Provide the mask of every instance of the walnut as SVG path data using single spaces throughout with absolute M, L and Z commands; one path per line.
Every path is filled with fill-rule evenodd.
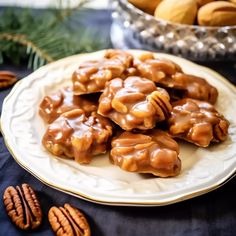
M 197 15 L 198 8 L 196 0 L 183 0 L 179 1 L 171 0 L 164 0 L 166 1 L 161 1 L 161 2 L 157 7 L 154 13 L 154 17 L 175 23 L 185 24 L 190 25 L 194 24 L 195 19 Z
M 97 102 L 92 101 L 93 95 L 86 95 L 82 96 L 73 94 L 72 88 L 68 87 L 65 87 L 57 92 L 49 95 L 45 96 L 40 104 L 40 106 L 39 113 L 46 123 L 51 123 L 56 119 L 62 114 L 68 111 L 70 111 L 74 109 L 79 109 L 77 108 L 84 110 L 86 116 L 89 116 L 93 111 L 97 111 L 97 106 L 98 106 Z
M 74 158 L 78 163 L 85 164 L 90 162 L 93 155 L 101 154 L 106 152 L 107 146 L 108 141 L 112 134 L 112 127 L 109 121 L 105 118 L 93 112 L 90 117 L 86 117 L 84 111 L 80 109 L 76 109 L 71 111 L 64 113 L 57 119 L 49 125 L 43 138 L 43 144 L 48 151 L 57 156 L 65 157 L 70 158 Z
M 210 103 L 192 99 L 182 99 L 172 104 L 173 108 L 171 115 L 168 121 L 169 133 L 174 136 L 185 140 L 194 144 L 202 147 L 206 147 L 212 142 L 218 142 L 223 141 L 227 138 L 229 123 Z
M 40 225 L 42 221 L 42 213 L 39 202 L 33 189 L 27 184 L 22 184 L 21 186 L 17 186 L 15 187 L 11 186 L 7 187 L 5 191 L 4 192 L 3 199 L 7 214 L 11 219 L 14 224 L 18 227 L 24 230 L 34 229 L 40 226 Z
M 179 174 L 181 167 L 181 162 L 178 157 L 179 151 L 179 147 L 177 143 L 165 132 L 160 130 L 149 130 L 142 134 L 138 134 L 126 131 L 117 137 L 113 138 L 112 143 L 112 148 L 110 154 L 110 159 L 112 163 L 127 171 L 141 173 L 150 173 L 154 175 L 162 177 L 175 176 Z
M 156 123 L 164 120 L 168 117 L 170 112 L 172 108 L 169 102 L 169 95 L 165 90 L 161 88 L 157 88 L 153 82 L 147 79 L 135 76 L 131 76 L 124 80 L 118 78 L 114 79 L 107 83 L 106 87 L 104 91 L 100 97 L 99 102 L 98 113 L 104 116 L 109 118 L 117 124 L 123 129 L 129 131 L 135 129 L 139 129 L 143 130 L 152 129 L 156 124 Z
M 90 236 L 91 234 L 90 227 L 83 213 L 78 209 L 74 207 L 67 203 L 62 207 L 54 207 L 56 206 L 51 207 L 48 213 L 48 218 L 51 225 L 52 229 L 56 235 L 61 236 L 59 235 L 70 236 L 74 235 L 79 236 Z
M 72 78 L 74 93 L 78 95 L 79 94 L 85 94 L 103 91 L 106 82 L 114 78 L 119 77 L 123 77 L 127 74 L 130 74 L 130 70 L 127 69 L 132 66 L 133 61 L 133 57 L 131 54 L 124 52 L 120 50 L 108 50 L 103 58 L 97 60 L 93 60 L 81 63 L 78 69 L 73 73 Z
M 216 1 L 214 0 L 197 0 L 198 8 L 200 8 L 200 7 L 205 5 L 211 2 Z
M 153 1 L 145 0 L 128 0 L 128 1 L 141 10 L 148 13 L 149 14 L 153 15 L 155 10 L 162 0 L 151 0 Z
M 0 71 L 0 89 L 2 89 L 10 86 L 14 84 L 17 80 L 16 75 L 13 73 L 9 71 Z
M 134 65 L 137 69 L 139 74 L 144 77 L 153 81 L 159 86 L 167 89 L 170 95 L 174 100 L 184 98 L 191 98 L 205 101 L 209 102 L 213 104 L 215 103 L 218 95 L 216 88 L 209 84 L 205 79 L 192 75 L 184 74 L 181 68 L 175 63 L 169 60 L 163 59 L 155 59 L 153 54 L 149 53 L 144 53 L 146 54 L 141 55 L 139 59 L 135 61 Z
M 236 6 L 235 1 L 230 0 L 232 1 L 231 2 L 227 1 L 213 1 L 207 4 L 206 4 L 199 9 L 197 16 L 197 21 L 200 26 L 220 27 L 225 26 L 235 26 L 236 24 Z

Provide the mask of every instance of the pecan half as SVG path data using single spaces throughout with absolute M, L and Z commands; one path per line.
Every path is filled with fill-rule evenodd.
M 16 80 L 16 75 L 13 73 L 9 71 L 0 71 L 0 89 L 5 88 L 12 85 L 16 82 L 17 78 Z
M 29 185 L 24 183 L 20 186 L 16 186 L 16 187 L 11 186 L 7 187 L 5 191 L 4 192 L 3 199 L 6 211 L 8 215 L 11 219 L 14 224 L 20 228 L 24 230 L 34 229 L 36 228 L 41 224 L 42 220 L 42 213 L 40 205 L 38 200 L 34 191 Z
M 151 94 L 147 96 L 147 98 L 150 102 L 155 108 L 157 111 L 158 116 L 159 114 L 159 119 L 162 120 L 164 120 L 169 117 L 170 111 L 171 113 L 172 108 L 171 104 L 169 102 L 169 97 L 165 90 L 161 88 L 157 88 L 157 91 L 152 92 Z
M 64 208 L 62 207 L 54 207 L 56 206 L 51 207 L 48 213 L 48 218 L 51 225 L 52 229 L 57 236 L 61 235 L 68 236 L 66 235 L 75 236 L 89 236 L 91 235 L 90 231 L 90 227 L 85 217 L 82 212 L 80 212 L 77 208 L 73 207 L 67 203 L 65 205 L 64 203 Z

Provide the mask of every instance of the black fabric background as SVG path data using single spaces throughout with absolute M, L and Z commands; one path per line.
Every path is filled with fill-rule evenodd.
M 0 138 L 0 235 L 8 236 L 19 235 L 41 235 L 46 236 L 53 235 L 47 217 L 47 212 L 52 205 L 60 206 L 67 202 L 81 209 L 87 217 L 92 231 L 92 235 L 115 236 L 145 236 L 162 235 L 181 236 L 185 235 L 198 236 L 222 235 L 227 236 L 236 235 L 236 183 L 234 179 L 218 189 L 202 196 L 175 204 L 161 207 L 130 207 L 110 206 L 100 205 L 82 200 L 63 193 L 48 187 L 43 184 L 17 164 L 9 153 L 4 144 L 2 135 Z M 10 185 L 18 185 L 25 182 L 30 184 L 36 191 L 41 203 L 44 214 L 42 226 L 37 231 L 31 232 L 24 232 L 14 227 L 5 212 L 2 199 L 2 195 L 6 187 Z M 104 37 L 109 37 L 109 29 L 111 22 L 110 11 L 89 11 L 85 14 L 83 20 L 87 23 L 89 27 L 100 27 L 104 32 Z M 219 62 L 215 63 L 205 63 L 205 65 L 214 69 L 230 80 L 232 82 L 236 83 L 236 62 Z M 24 66 L 5 65 L 0 66 L 0 70 L 10 70 L 16 72 L 18 76 L 22 78 L 31 72 Z M 0 104 L 2 107 L 2 102 L 5 96 L 9 93 L 10 89 L 7 89 L 0 92 Z

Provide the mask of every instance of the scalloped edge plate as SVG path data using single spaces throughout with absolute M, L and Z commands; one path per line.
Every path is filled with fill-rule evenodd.
M 200 76 L 206 79 L 219 90 L 219 98 L 215 107 L 230 120 L 229 136 L 226 141 L 220 144 L 212 145 L 208 148 L 203 149 L 183 142 L 180 143 L 181 150 L 180 155 L 183 167 L 180 175 L 172 178 L 162 178 L 141 174 L 126 172 L 111 164 L 107 158 L 108 154 L 95 157 L 90 165 L 81 165 L 73 161 L 54 157 L 45 150 L 40 142 L 46 126 L 38 114 L 38 107 L 40 102 L 45 95 L 58 89 L 66 84 L 70 84 L 70 74 L 78 67 L 79 63 L 85 60 L 99 58 L 104 54 L 105 50 L 97 52 L 77 55 L 65 58 L 42 67 L 16 84 L 3 103 L 1 122 L 1 130 L 6 144 L 16 162 L 46 185 L 64 192 L 89 201 L 108 205 L 157 206 L 171 204 L 201 195 L 221 186 L 234 176 L 236 169 L 236 125 L 234 121 L 236 101 L 236 88 L 218 73 L 182 58 L 162 53 L 155 53 L 156 57 L 170 59 L 179 64 L 185 72 Z M 144 51 L 138 50 L 127 50 L 134 55 L 138 55 Z

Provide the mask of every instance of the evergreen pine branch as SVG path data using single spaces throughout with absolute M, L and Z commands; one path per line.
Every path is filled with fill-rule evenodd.
M 78 6 L 74 9 L 52 10 L 46 10 L 42 13 L 35 13 L 28 9 L 20 10 L 16 8 L 7 10 L 0 14 L 2 21 L 0 21 L 0 64 L 4 62 L 7 59 L 15 63 L 21 63 L 28 60 L 28 67 L 35 69 L 42 65 L 66 56 L 82 52 L 88 52 L 97 50 L 101 48 L 105 48 L 109 46 L 109 40 L 104 41 L 103 37 L 99 36 L 99 31 L 90 31 L 83 24 L 78 24 L 78 28 L 75 30 L 69 27 L 68 23 L 72 20 L 75 12 L 84 4 L 86 0 L 82 0 Z
M 73 8 L 72 9 L 69 5 L 70 1 L 68 2 L 68 6 L 64 9 L 60 9 L 63 7 L 62 4 L 62 0 L 60 0 L 59 3 L 59 10 L 57 9 L 51 9 L 55 15 L 56 17 L 55 23 L 54 21 L 53 24 L 57 24 L 59 22 L 57 21 L 62 22 L 69 17 L 72 16 L 75 11 L 81 8 L 85 5 L 87 5 L 85 4 L 89 2 L 92 0 L 80 0 L 77 5 Z
M 28 40 L 26 35 L 19 34 L 1 33 L 0 34 L 0 40 L 12 41 L 13 42 L 18 43 L 22 45 L 27 47 L 28 51 L 27 49 L 28 54 L 31 50 L 32 51 L 39 56 L 39 57 L 48 62 L 52 62 L 53 60 L 53 58 L 40 48 L 32 42 L 33 41 Z

